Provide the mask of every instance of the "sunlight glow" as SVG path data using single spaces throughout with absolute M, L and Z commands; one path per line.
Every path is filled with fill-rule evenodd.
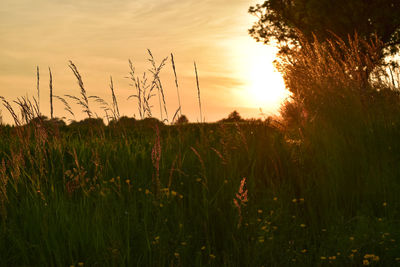
M 246 73 L 246 79 L 244 82 L 245 85 L 241 93 L 242 97 L 242 100 L 246 106 L 260 108 L 271 113 L 278 113 L 280 106 L 290 94 L 286 89 L 284 83 L 282 76 L 274 67 L 273 62 L 275 60 L 276 48 L 258 43 L 252 40 L 246 41 L 240 43 L 241 51 L 247 51 L 244 61 L 241 65 L 241 71 Z

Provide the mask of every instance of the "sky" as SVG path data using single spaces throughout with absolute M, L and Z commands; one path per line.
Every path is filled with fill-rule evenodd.
M 178 107 L 178 100 L 170 54 L 174 54 L 183 113 L 192 121 L 200 121 L 195 75 L 193 63 L 197 64 L 204 121 L 217 121 L 236 109 L 243 117 L 260 117 L 260 107 L 266 115 L 276 114 L 283 100 L 287 95 L 281 75 L 275 71 L 272 63 L 275 58 L 276 48 L 258 43 L 249 36 L 247 31 L 256 19 L 247 12 L 249 7 L 259 2 L 254 0 L 125 0 L 1 0 L 0 5 L 0 95 L 11 101 L 22 96 L 32 97 L 37 95 L 36 84 L 36 65 L 40 71 L 40 111 L 49 117 L 49 66 L 53 75 L 53 94 L 61 96 L 66 94 L 79 96 L 80 92 L 76 79 L 68 66 L 69 59 L 73 61 L 81 75 L 88 95 L 96 95 L 111 103 L 109 84 L 112 76 L 120 111 L 123 115 L 139 117 L 136 99 L 127 98 L 136 92 L 127 79 L 129 72 L 128 59 L 132 60 L 139 77 L 151 67 L 147 50 L 151 50 L 158 65 L 164 57 L 169 57 L 160 75 L 165 92 L 169 121 Z M 54 116 L 78 120 L 85 117 L 78 106 L 72 104 L 75 118 L 67 114 L 60 100 L 54 99 Z M 160 117 L 158 96 L 152 100 L 154 116 Z M 96 102 L 90 102 L 90 107 L 100 116 L 105 116 Z M 2 107 L 3 118 L 6 122 L 11 119 Z

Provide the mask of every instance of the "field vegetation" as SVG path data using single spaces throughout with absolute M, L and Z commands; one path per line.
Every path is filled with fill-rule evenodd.
M 111 79 L 112 102 L 108 103 L 102 99 L 88 96 L 77 68 L 71 61 L 70 66 L 77 79 L 81 93 L 79 97 L 73 96 L 53 96 L 63 102 L 68 112 L 73 113 L 68 101 L 76 101 L 88 117 L 84 121 L 67 123 L 52 116 L 48 120 L 40 111 L 36 99 L 19 98 L 14 104 L 2 98 L 4 106 L 14 118 L 16 124 L 0 126 L 0 266 L 322 266 L 326 265 L 347 266 L 393 266 L 400 263 L 400 109 L 399 80 L 394 69 L 387 73 L 387 66 L 375 64 L 373 60 L 379 41 L 363 42 L 355 36 L 343 43 L 338 38 L 330 43 L 304 42 L 303 48 L 286 60 L 281 60 L 278 66 L 284 74 L 286 82 L 294 97 L 282 107 L 282 117 L 259 120 L 243 120 L 237 112 L 217 123 L 189 123 L 178 107 L 172 123 L 165 121 L 168 117 L 161 81 L 158 74 L 166 60 L 159 65 L 153 64 L 152 79 L 138 79 L 130 63 L 131 81 L 137 93 L 131 97 L 137 100 L 139 119 L 121 117 Z M 152 118 L 152 107 L 149 100 L 156 92 L 159 98 L 162 121 Z M 105 111 L 107 125 L 91 110 L 91 103 L 100 103 Z M 201 112 L 200 90 L 198 86 L 199 106 Z

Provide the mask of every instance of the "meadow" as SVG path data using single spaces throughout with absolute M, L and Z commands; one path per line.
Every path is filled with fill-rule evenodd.
M 67 125 L 58 120 L 41 117 L 29 101 L 23 99 L 18 103 L 24 115 L 15 126 L 0 126 L 0 266 L 323 266 L 327 265 L 346 266 L 394 266 L 400 263 L 400 167 L 400 97 L 395 85 L 370 82 L 361 97 L 357 86 L 366 84 L 353 79 L 359 71 L 350 74 L 342 65 L 351 61 L 329 61 L 329 54 L 321 44 L 318 56 L 303 55 L 302 65 L 288 70 L 286 80 L 318 93 L 317 85 L 340 93 L 306 98 L 305 107 L 316 107 L 302 112 L 298 105 L 287 103 L 280 119 L 240 120 L 235 122 L 166 124 L 150 117 L 146 98 L 137 96 L 143 116 L 137 119 L 120 117 L 114 102 L 109 109 L 114 116 L 107 125 L 91 116 L 82 82 L 80 102 L 89 119 Z M 5 108 L 9 110 L 6 100 L 2 98 Z M 318 51 L 314 46 L 307 52 Z

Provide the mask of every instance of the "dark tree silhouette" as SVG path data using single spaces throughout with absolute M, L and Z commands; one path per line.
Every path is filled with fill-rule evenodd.
M 228 117 L 221 120 L 219 121 L 222 122 L 239 122 L 244 121 L 240 115 L 235 109 L 234 111 L 229 114 Z
M 189 122 L 188 118 L 184 115 L 183 115 L 179 116 L 179 117 L 175 123 L 177 125 L 185 124 Z
M 299 42 L 302 36 L 309 41 L 313 41 L 315 35 L 317 39 L 321 41 L 338 37 L 344 41 L 348 40 L 348 36 L 357 33 L 358 37 L 364 40 L 368 40 L 374 36 L 383 42 L 382 52 L 382 57 L 389 54 L 394 54 L 399 51 L 400 37 L 400 0 L 267 0 L 263 4 L 259 4 L 250 7 L 248 12 L 260 18 L 249 31 L 250 35 L 254 37 L 257 41 L 261 41 L 266 44 L 277 42 L 280 49 L 280 54 L 290 54 L 291 50 L 300 46 Z

